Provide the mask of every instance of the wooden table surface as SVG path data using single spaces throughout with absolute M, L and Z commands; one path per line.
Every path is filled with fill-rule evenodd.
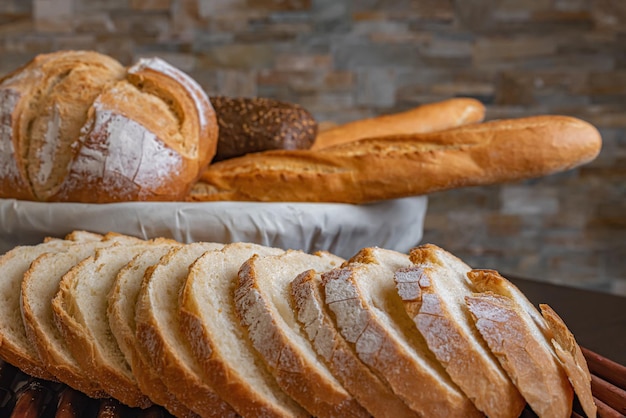
M 589 349 L 622 365 L 626 365 L 626 297 L 591 290 L 568 287 L 508 276 L 504 275 L 520 288 L 534 304 L 545 303 L 551 306 L 565 322 L 574 335 L 579 345 Z

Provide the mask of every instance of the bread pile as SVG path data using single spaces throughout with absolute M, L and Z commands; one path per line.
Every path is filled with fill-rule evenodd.
M 575 394 L 588 416 L 595 416 L 588 368 L 575 339 L 555 312 L 543 304 L 539 312 L 515 286 L 494 271 L 473 269 L 438 246 L 422 245 L 405 254 L 380 248 L 364 248 L 347 261 L 327 252 L 312 254 L 245 243 L 180 243 L 165 239 L 143 240 L 113 233 L 102 235 L 77 230 L 63 239 L 49 239 L 37 245 L 16 247 L 1 258 L 0 357 L 36 377 L 63 382 L 95 398 L 111 396 L 132 407 L 146 408 L 157 403 L 179 417 L 212 416 L 427 417 L 518 417 L 527 404 L 540 417 L 570 417 Z
M 426 104 L 405 112 L 359 120 L 317 132 L 317 123 L 302 106 L 261 98 L 209 97 L 190 76 L 157 58 L 144 59 L 127 68 L 108 56 L 89 51 L 61 51 L 42 55 L 0 80 L 0 198 L 98 203 L 143 200 L 172 201 L 214 201 L 218 200 L 289 201 L 359 203 L 424 194 L 453 188 L 508 182 L 552 174 L 593 160 L 599 152 L 602 138 L 594 127 L 579 119 L 561 116 L 542 116 L 484 122 L 485 107 L 477 100 L 461 98 Z

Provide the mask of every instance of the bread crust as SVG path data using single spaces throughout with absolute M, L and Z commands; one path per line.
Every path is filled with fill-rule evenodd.
M 342 335 L 354 348 L 360 359 L 387 382 L 394 392 L 412 409 L 423 416 L 434 417 L 477 417 L 482 415 L 471 402 L 454 384 L 426 346 L 412 321 L 403 310 L 402 303 L 394 287 L 393 274 L 396 269 L 411 266 L 407 255 L 376 248 L 365 248 L 341 268 L 332 270 L 322 275 L 326 304 L 334 314 L 337 325 Z M 365 286 L 376 284 L 378 292 L 385 295 L 386 304 L 382 307 L 379 300 L 372 298 Z M 391 260 L 381 260 L 386 254 Z M 381 315 L 391 317 L 386 322 Z M 390 328 L 390 322 L 393 322 L 394 332 Z
M 208 96 L 192 78 L 158 58 L 143 59 L 128 69 L 110 57 L 91 51 L 61 51 L 38 56 L 28 64 L 0 81 L 0 187 L 0 197 L 30 200 L 90 202 L 97 203 L 133 200 L 182 200 L 201 171 L 215 155 L 218 137 L 217 120 Z
M 397 397 L 387 385 L 360 360 L 354 351 L 337 330 L 329 312 L 324 303 L 321 286 L 321 276 L 313 270 L 308 270 L 297 276 L 291 284 L 291 295 L 293 299 L 293 305 L 297 313 L 297 318 L 317 352 L 323 359 L 336 377 L 341 381 L 344 386 L 372 416 L 385 418 L 404 417 L 415 417 L 419 416 L 416 412 L 412 411 L 401 399 Z
M 245 335 L 238 322 L 233 300 L 216 304 L 206 299 L 213 297 L 219 301 L 226 297 L 223 293 L 206 295 L 202 288 L 208 287 L 210 281 L 222 281 L 230 283 L 227 293 L 232 294 L 237 282 L 237 272 L 243 262 L 254 254 L 265 255 L 281 254 L 282 250 L 252 244 L 236 243 L 225 246 L 222 251 L 207 253 L 198 259 L 191 268 L 182 292 L 180 311 L 181 329 L 187 338 L 196 358 L 204 368 L 205 375 L 220 396 L 231 405 L 242 416 L 286 417 L 295 416 L 307 416 L 305 411 L 279 388 L 253 347 L 248 344 Z M 224 333 L 223 323 L 215 321 L 203 314 L 203 308 L 220 312 L 220 316 L 231 323 L 233 338 L 237 338 L 243 345 L 236 346 L 229 342 L 225 342 L 220 333 Z M 247 350 L 254 359 L 254 364 L 243 363 L 234 365 L 227 350 Z M 265 395 L 259 385 L 271 388 L 277 401 Z M 232 308 L 222 306 L 229 302 Z M 258 380 L 250 381 L 251 375 Z
M 188 200 L 293 201 L 362 203 L 416 195 L 454 188 L 499 183 L 541 176 L 572 168 L 595 158 L 600 150 L 601 137 L 593 126 L 579 119 L 563 116 L 537 116 L 526 118 L 502 120 L 470 125 L 433 133 L 364 139 L 318 150 L 274 151 L 252 154 L 210 165 L 202 174 L 189 196 Z
M 465 308 L 464 296 L 471 296 L 474 290 L 466 276 L 471 268 L 451 254 L 432 244 L 427 244 L 411 249 L 410 260 L 416 265 L 396 271 L 394 278 L 398 292 L 409 315 L 413 320 L 437 359 L 444 367 L 451 378 L 482 412 L 489 417 L 517 418 L 525 407 L 526 402 L 499 364 L 474 325 L 471 315 Z
M 189 266 L 205 252 L 222 248 L 222 244 L 206 243 L 194 243 L 170 250 L 158 263 L 147 270 L 141 285 L 136 307 L 136 334 L 137 342 L 149 363 L 161 377 L 169 392 L 185 406 L 200 416 L 233 417 L 237 414 L 230 406 L 215 393 L 214 389 L 207 384 L 203 377 L 203 372 L 191 354 L 191 349 L 179 329 L 178 299 L 166 298 L 155 290 L 156 282 L 176 288 L 175 294 L 178 295 L 187 276 Z
M 485 106 L 477 100 L 470 98 L 454 98 L 438 102 L 425 104 L 402 112 L 368 118 L 342 124 L 319 132 L 311 149 L 317 150 L 344 143 L 369 138 L 396 135 L 424 133 L 447 129 L 468 124 L 480 122 L 485 118 Z
M 339 264 L 342 260 L 327 253 L 316 255 L 310 255 L 300 251 L 290 250 L 281 255 L 270 257 L 253 256 L 242 265 L 239 271 L 239 282 L 235 290 L 235 304 L 241 323 L 246 329 L 249 340 L 260 355 L 282 389 L 314 416 L 343 417 L 347 416 L 362 417 L 368 416 L 367 412 L 356 402 L 334 378 L 329 378 L 330 373 L 324 373 L 325 366 L 311 359 L 307 352 L 313 348 L 299 346 L 301 343 L 309 344 L 305 336 L 294 342 L 294 335 L 300 333 L 299 326 L 283 316 L 289 314 L 276 305 L 274 298 L 283 300 L 284 295 L 285 275 L 290 273 L 291 263 L 306 264 L 307 268 L 326 269 Z M 276 272 L 276 277 L 268 277 L 258 269 L 268 263 L 272 264 Z M 289 277 L 287 284 L 294 278 Z M 275 285 L 277 290 L 271 290 Z
M 493 270 L 471 270 L 468 276 L 479 292 L 465 298 L 469 310 L 475 321 L 476 326 L 494 354 L 535 413 L 540 417 L 569 417 L 572 411 L 573 391 L 566 375 L 544 333 L 548 326 L 539 313 L 523 296 L 516 287 Z M 528 312 L 531 308 L 535 310 L 535 314 L 531 316 Z

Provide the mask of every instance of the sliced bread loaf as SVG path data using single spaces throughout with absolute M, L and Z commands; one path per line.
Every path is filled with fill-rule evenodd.
M 181 295 L 180 318 L 183 332 L 186 336 L 197 359 L 203 368 L 207 379 L 218 394 L 232 406 L 241 416 L 263 416 L 286 417 L 306 416 L 306 412 L 286 394 L 282 391 L 256 351 L 249 343 L 239 322 L 234 306 L 233 293 L 238 281 L 238 270 L 246 260 L 256 254 L 261 256 L 281 254 L 284 250 L 245 243 L 236 243 L 225 246 L 223 250 L 207 252 L 196 261 L 191 268 Z
M 197 415 L 179 401 L 168 391 L 159 374 L 151 366 L 136 339 L 135 310 L 140 287 L 146 270 L 159 262 L 160 258 L 177 244 L 156 246 L 137 255 L 124 267 L 119 271 L 108 297 L 108 303 L 107 314 L 111 330 L 137 382 L 139 389 L 155 403 L 164 407 L 175 416 L 186 418 L 197 417 Z
M 131 371 L 109 327 L 107 316 L 108 295 L 119 272 L 136 255 L 160 244 L 170 245 L 168 240 L 160 240 L 131 245 L 119 244 L 97 249 L 94 255 L 86 258 L 64 275 L 59 285 L 59 290 L 52 302 L 53 313 L 57 326 L 69 343 L 70 350 L 79 364 L 89 377 L 100 384 L 106 392 L 121 402 L 129 406 L 145 408 L 151 405 L 149 398 L 141 392 Z
M 355 349 L 360 359 L 387 382 L 394 392 L 419 414 L 430 417 L 472 417 L 481 415 L 472 403 L 453 382 L 430 350 L 405 310 L 394 284 L 394 273 L 399 269 L 412 266 L 408 256 L 394 251 L 377 248 L 364 248 L 344 266 L 323 274 L 322 279 L 326 303 L 335 316 L 337 325 L 342 335 Z
M 180 332 L 179 309 L 179 295 L 188 275 L 190 266 L 205 252 L 219 250 L 224 245 L 213 243 L 195 243 L 172 249 L 158 263 L 147 270 L 141 285 L 136 306 L 136 335 L 137 341 L 152 367 L 161 375 L 168 391 L 188 408 L 203 417 L 234 417 L 236 413 L 231 406 L 219 397 L 207 382 L 201 367 L 194 357 L 184 335 Z
M 517 418 L 525 407 L 526 402 L 492 353 L 475 326 L 472 318 L 465 304 L 464 296 L 471 296 L 474 289 L 466 274 L 472 269 L 459 259 L 446 251 L 434 245 L 427 244 L 412 249 L 410 253 L 410 261 L 416 265 L 398 270 L 394 277 L 399 295 L 408 314 L 413 320 L 430 349 L 452 379 L 479 409 L 489 417 L 498 418 Z
M 496 272 L 489 270 L 472 270 L 467 274 L 478 293 L 465 297 L 466 303 L 478 329 L 492 351 L 535 413 L 540 417 L 569 417 L 572 411 L 573 391 L 566 374 L 559 362 L 546 334 L 548 327 L 544 319 L 536 309 L 515 286 Z
M 76 242 L 87 242 L 100 237 L 96 234 L 84 233 L 76 231 L 69 234 L 64 240 L 49 238 L 44 242 L 36 245 L 16 247 L 0 257 L 0 271 L 2 275 L 0 282 L 0 358 L 33 376 L 45 379 L 54 380 L 54 376 L 49 373 L 42 364 L 36 351 L 27 338 L 21 315 L 20 304 L 20 288 L 24 275 L 34 260 L 41 255 L 47 253 L 56 253 L 65 251 Z
M 368 416 L 367 412 L 358 403 L 343 387 L 318 357 L 310 342 L 298 324 L 294 311 L 290 303 L 290 283 L 301 272 L 311 269 L 322 272 L 339 265 L 343 260 L 329 253 L 308 254 L 302 251 L 290 250 L 281 255 L 271 256 L 253 256 L 242 265 L 239 274 L 239 280 L 235 293 L 235 304 L 241 323 L 247 331 L 247 335 L 252 345 L 262 357 L 281 388 L 314 416 Z
M 291 293 L 298 320 L 317 353 L 324 360 L 331 371 L 341 382 L 344 386 L 372 416 L 386 418 L 416 417 L 420 416 L 410 409 L 407 404 L 394 394 L 388 386 L 359 359 L 355 351 L 340 334 L 335 325 L 328 308 L 325 304 L 321 286 L 321 275 L 313 270 L 308 270 L 297 276 L 291 284 Z

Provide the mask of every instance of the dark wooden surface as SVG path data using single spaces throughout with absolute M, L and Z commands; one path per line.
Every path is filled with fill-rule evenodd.
M 576 338 L 578 344 L 623 365 L 626 365 L 626 297 L 618 296 L 606 293 L 584 289 L 573 288 L 509 276 L 505 276 L 517 285 L 534 304 L 545 303 L 551 306 L 565 322 Z

